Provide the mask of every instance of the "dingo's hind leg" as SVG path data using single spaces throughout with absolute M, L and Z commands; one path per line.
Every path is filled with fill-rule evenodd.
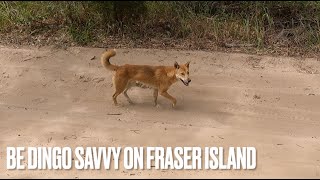
M 115 76 L 113 80 L 114 80 L 113 83 L 115 87 L 115 92 L 112 97 L 115 105 L 118 105 L 117 100 L 117 96 L 123 92 L 126 88 L 126 87 L 128 80 L 124 79 L 119 78 L 121 77 Z
M 128 95 L 127 92 L 133 85 L 133 83 L 129 82 L 128 83 L 124 91 L 124 93 L 123 93 L 127 100 L 130 104 L 135 104 L 133 102 Z
M 154 99 L 154 106 L 157 106 L 158 90 L 159 89 L 154 89 L 153 95 Z

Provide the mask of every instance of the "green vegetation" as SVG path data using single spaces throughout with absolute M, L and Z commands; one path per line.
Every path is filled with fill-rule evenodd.
M 0 6 L 0 34 L 13 33 L 24 33 L 32 36 L 43 35 L 47 37 L 58 33 L 64 33 L 75 43 L 81 45 L 89 45 L 94 42 L 101 41 L 106 37 L 113 36 L 122 39 L 130 39 L 130 41 L 156 39 L 160 41 L 164 39 L 190 41 L 201 47 L 201 42 L 209 42 L 217 46 L 221 46 L 225 43 L 247 44 L 257 48 L 289 48 L 317 52 L 320 48 L 320 2 L 316 1 L 213 1 L 111 1 L 104 2 L 92 1 L 73 2 L 69 1 L 20 1 L 12 2 L 1 1 Z

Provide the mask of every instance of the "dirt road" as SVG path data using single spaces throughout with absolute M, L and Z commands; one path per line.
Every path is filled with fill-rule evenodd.
M 179 82 L 171 87 L 169 93 L 175 96 L 178 102 L 176 109 L 172 109 L 170 102 L 159 96 L 159 109 L 153 106 L 152 90 L 135 88 L 127 92 L 136 105 L 130 105 L 122 94 L 117 101 L 124 106 L 114 107 L 111 97 L 113 92 L 111 80 L 112 73 L 101 66 L 99 58 L 104 49 L 70 48 L 66 50 L 49 48 L 21 48 L 17 49 L 1 46 L 0 53 L 0 178 L 93 178 L 146 178 L 151 177 L 172 178 L 224 178 L 241 177 L 272 178 L 276 177 L 289 178 L 320 178 L 320 61 L 316 59 L 309 59 L 257 56 L 253 55 L 195 51 L 171 51 L 147 49 L 118 49 L 117 55 L 110 61 L 115 64 L 131 63 L 157 65 L 173 65 L 174 61 L 182 63 L 191 60 L 190 73 L 192 81 L 188 88 Z M 26 170 L 20 171 L 6 169 L 6 146 L 53 146 L 85 147 L 90 146 L 160 146 L 164 147 L 207 146 L 254 146 L 257 151 L 257 168 L 253 170 L 139 170 L 130 171 L 121 169 L 117 171 L 93 170 L 45 171 Z

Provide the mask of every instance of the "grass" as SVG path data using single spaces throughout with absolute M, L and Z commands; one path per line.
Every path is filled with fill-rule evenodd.
M 0 6 L 0 34 L 15 32 L 17 36 L 23 33 L 33 37 L 40 36 L 50 37 L 62 32 L 66 34 L 68 40 L 79 45 L 90 45 L 96 42 L 103 42 L 106 37 L 112 36 L 133 41 L 140 40 L 156 39 L 160 40 L 167 39 L 195 42 L 199 44 L 209 41 L 218 46 L 224 43 L 253 44 L 257 49 L 268 48 L 291 48 L 317 52 L 320 48 L 320 1 L 237 1 L 233 2 L 225 1 L 144 1 L 109 1 L 105 2 L 91 1 L 53 1 L 49 2 L 43 1 L 1 1 Z

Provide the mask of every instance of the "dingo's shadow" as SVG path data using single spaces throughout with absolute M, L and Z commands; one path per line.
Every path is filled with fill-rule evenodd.
M 222 101 L 212 100 L 205 100 L 197 98 L 193 98 L 189 96 L 188 98 L 177 98 L 177 105 L 173 108 L 172 105 L 167 99 L 161 98 L 158 99 L 158 104 L 156 107 L 153 103 L 152 99 L 148 98 L 143 98 L 139 100 L 132 99 L 134 103 L 132 104 L 131 104 L 124 99 L 123 98 L 120 102 L 124 105 L 121 106 L 129 109 L 127 110 L 132 110 L 144 112 L 144 111 L 153 112 L 158 112 L 156 113 L 163 112 L 165 113 L 170 112 L 175 112 L 184 113 L 184 112 L 200 114 L 215 114 L 220 115 L 233 116 L 233 113 L 229 112 L 226 109 L 220 108 L 226 105 L 221 102 Z

